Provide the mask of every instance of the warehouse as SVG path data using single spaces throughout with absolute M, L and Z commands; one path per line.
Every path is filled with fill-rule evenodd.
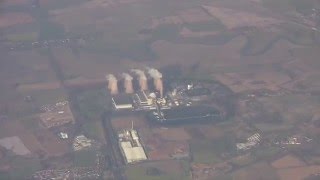
M 129 130 L 126 130 L 118 134 L 119 138 L 119 144 L 123 155 L 125 159 L 127 164 L 138 162 L 145 160 L 147 160 L 147 157 L 143 147 L 142 146 L 139 140 L 139 137 L 137 131 L 133 129 Z
M 113 106 L 115 110 L 116 110 L 133 109 L 133 105 L 131 96 L 127 94 L 121 94 L 114 96 L 112 99 Z

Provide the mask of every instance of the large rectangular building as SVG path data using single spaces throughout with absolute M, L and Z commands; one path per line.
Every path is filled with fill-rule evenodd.
M 115 110 L 134 109 L 133 108 L 133 104 L 131 96 L 127 94 L 121 94 L 114 96 L 112 99 L 113 106 Z
M 128 163 L 129 164 L 142 161 L 145 160 L 147 160 L 147 157 L 143 147 L 140 142 L 138 134 L 136 130 L 130 129 L 132 130 L 126 130 L 120 133 L 119 134 L 119 143 L 121 150 L 127 164 Z

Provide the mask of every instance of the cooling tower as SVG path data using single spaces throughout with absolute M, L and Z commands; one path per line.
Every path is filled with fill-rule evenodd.
M 132 69 L 131 72 L 132 72 L 138 76 L 139 86 L 140 84 L 140 90 L 147 90 L 148 88 L 147 82 L 147 78 L 144 72 L 144 71 L 137 69 Z
M 132 81 L 133 79 L 131 75 L 127 73 L 123 73 L 122 76 L 122 77 L 124 80 L 124 84 L 125 92 L 129 94 L 132 93 L 133 93 L 133 86 Z
M 110 74 L 106 76 L 106 78 L 108 82 L 108 89 L 109 89 L 111 94 L 113 95 L 118 93 L 118 86 L 117 82 L 118 84 L 116 77 L 112 74 Z
M 157 69 L 151 68 L 147 68 L 147 69 L 149 76 L 153 78 L 155 88 L 160 92 L 160 96 L 163 97 L 163 88 L 162 75 Z

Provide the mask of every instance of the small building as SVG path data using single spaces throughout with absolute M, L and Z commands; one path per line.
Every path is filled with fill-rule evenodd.
M 57 135 L 62 139 L 68 139 L 68 134 L 63 132 L 61 132 Z
M 112 102 L 115 110 L 116 110 L 133 109 L 133 105 L 131 96 L 127 94 L 119 94 L 121 95 L 117 95 L 112 98 Z

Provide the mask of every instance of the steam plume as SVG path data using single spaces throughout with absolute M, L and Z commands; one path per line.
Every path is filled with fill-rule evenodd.
M 124 85 L 126 94 L 127 93 L 133 93 L 133 88 L 132 81 L 133 79 L 131 75 L 127 73 L 122 73 L 122 77 L 124 80 Z
M 142 90 L 147 90 L 148 88 L 147 82 L 147 78 L 144 72 L 144 71 L 137 69 L 132 69 L 131 72 L 135 73 L 138 77 L 140 88 Z
M 152 77 L 154 81 L 154 85 L 157 91 L 158 90 L 160 93 L 161 98 L 163 95 L 163 88 L 162 75 L 157 69 L 151 68 L 147 68 L 148 73 L 150 77 Z
M 106 76 L 106 78 L 108 81 L 108 89 L 109 89 L 111 94 L 113 94 L 113 95 L 118 93 L 118 91 L 117 78 L 112 74 L 110 74 Z

